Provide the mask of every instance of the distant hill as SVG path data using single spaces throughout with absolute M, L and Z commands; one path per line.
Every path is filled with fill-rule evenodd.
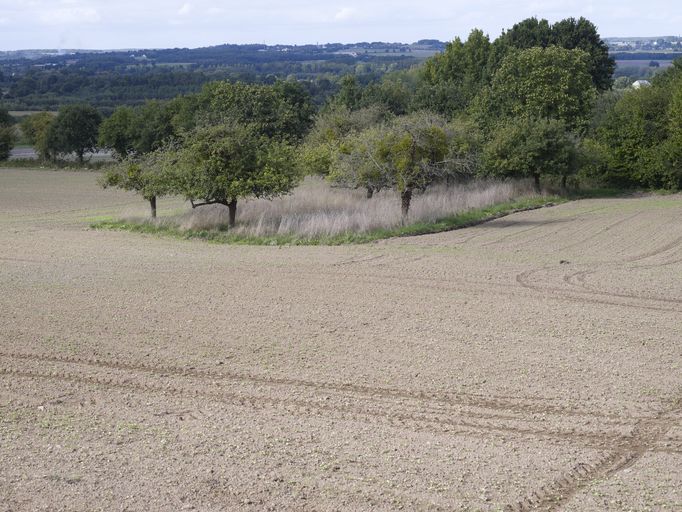
M 377 78 L 385 73 L 411 67 L 443 49 L 446 44 L 437 40 L 422 40 L 415 43 L 361 42 L 350 44 L 335 43 L 302 45 L 226 44 L 193 49 L 187 48 L 107 50 L 66 50 L 44 49 L 0 52 L 0 99 L 12 110 L 54 110 L 63 104 L 87 102 L 106 112 L 120 105 L 135 105 L 150 99 L 165 99 L 198 91 L 206 82 L 224 79 L 268 83 L 281 79 L 295 78 L 303 83 L 317 102 L 321 103 L 337 89 L 337 78 L 351 72 L 366 82 Z

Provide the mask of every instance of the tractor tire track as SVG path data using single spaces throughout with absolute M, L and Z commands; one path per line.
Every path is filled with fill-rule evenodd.
M 646 453 L 651 451 L 666 452 L 655 447 L 680 419 L 676 416 L 682 409 L 682 399 L 679 399 L 673 407 L 659 412 L 655 418 L 639 421 L 636 425 L 632 435 L 628 437 L 624 445 L 616 446 L 603 457 L 593 464 L 579 464 L 566 474 L 516 503 L 507 506 L 504 512 L 514 512 L 541 511 L 550 512 L 557 511 L 575 495 L 593 482 L 603 479 L 607 479 L 619 472 L 634 465 Z
M 438 408 L 427 398 L 421 398 L 415 405 L 399 401 L 387 402 L 387 395 L 382 395 L 382 391 L 371 388 L 371 394 L 358 397 L 348 392 L 367 391 L 366 387 L 343 387 L 344 396 L 315 396 L 302 399 L 289 392 L 282 397 L 247 394 L 228 389 L 209 389 L 204 382 L 190 382 L 188 378 L 207 378 L 205 373 L 193 374 L 183 369 L 169 367 L 153 369 L 146 365 L 104 364 L 100 362 L 93 368 L 119 370 L 128 373 L 117 377 L 92 375 L 60 370 L 41 371 L 30 368 L 0 367 L 0 375 L 12 377 L 90 385 L 141 393 L 158 393 L 183 398 L 202 398 L 256 410 L 268 407 L 283 410 L 290 414 L 304 416 L 313 414 L 320 417 L 383 424 L 414 431 L 470 435 L 486 438 L 493 436 L 511 436 L 523 439 L 550 440 L 597 449 L 627 443 L 628 436 L 613 429 L 619 426 L 632 428 L 632 423 L 618 417 L 615 422 L 605 418 L 601 424 L 586 431 L 576 428 L 574 419 L 567 425 L 547 425 L 545 419 L 505 417 L 500 411 L 504 402 L 509 413 L 529 413 L 527 405 L 507 402 L 467 401 L 466 406 L 492 409 L 492 413 Z M 40 357 L 37 361 L 83 364 L 78 358 Z M 141 375 L 133 373 L 140 370 L 144 373 L 154 369 L 155 383 L 139 381 Z M 574 411 L 559 407 L 546 408 L 542 411 L 553 410 L 573 415 Z M 329 391 L 329 385 L 319 386 L 313 383 L 315 390 Z M 36 357 L 23 355 L 23 361 L 36 362 Z M 271 379 L 259 379 L 258 383 L 270 383 Z M 161 379 L 167 379 L 161 384 L 156 384 Z M 664 448 L 652 447 L 659 451 Z M 646 418 L 640 421 L 653 421 Z M 214 380 L 214 374 L 209 379 Z
M 10 368 L 0 368 L 0 375 L 29 379 L 89 385 L 144 394 L 159 394 L 191 399 L 201 398 L 238 407 L 246 407 L 251 410 L 262 410 L 268 408 L 303 417 L 312 416 L 371 424 L 381 424 L 417 432 L 429 432 L 441 434 L 474 436 L 483 438 L 511 436 L 522 439 L 550 440 L 574 446 L 578 444 L 586 448 L 602 449 L 606 446 L 616 443 L 623 437 L 615 433 L 603 432 L 585 432 L 505 425 L 498 421 L 451 418 L 444 414 L 438 415 L 410 412 L 402 412 L 393 408 L 383 408 L 373 404 L 364 409 L 350 403 L 343 404 L 287 398 L 247 395 L 224 390 L 216 391 L 173 385 L 162 385 L 136 382 L 132 379 L 90 376 L 61 371 L 39 371 Z
M 307 388 L 315 392 L 353 393 L 365 396 L 373 400 L 382 398 L 391 399 L 410 399 L 422 402 L 429 402 L 435 406 L 452 406 L 481 408 L 503 413 L 526 414 L 550 414 L 559 416 L 597 418 L 623 424 L 631 424 L 633 419 L 649 417 L 655 411 L 645 403 L 633 403 L 634 408 L 639 416 L 628 415 L 628 421 L 621 416 L 604 412 L 583 410 L 574 406 L 561 406 L 543 402 L 557 400 L 552 398 L 496 396 L 488 396 L 460 392 L 416 391 L 395 388 L 313 381 L 300 379 L 269 377 L 243 373 L 181 367 L 140 363 L 128 363 L 109 361 L 102 359 L 60 355 L 0 352 L 0 358 L 24 360 L 37 362 L 85 365 L 94 368 L 116 370 L 127 372 L 142 372 L 160 376 L 188 377 L 214 381 L 227 381 L 271 386 Z
M 603 291 L 586 283 L 585 280 L 587 276 L 597 273 L 597 270 L 585 270 L 583 271 L 579 271 L 572 274 L 568 274 L 563 277 L 564 282 L 570 285 L 578 287 L 588 293 L 596 295 L 601 295 L 609 297 L 622 298 L 640 300 L 647 300 L 675 304 L 682 304 L 682 299 L 646 296 L 633 294 L 614 292 Z
M 531 278 L 534 274 L 554 267 L 546 267 L 542 268 L 527 270 L 516 275 L 516 282 L 523 287 L 538 292 L 552 293 L 553 298 L 581 303 L 611 305 L 615 306 L 665 312 L 682 313 L 682 308 L 666 307 L 660 305 L 656 305 L 657 299 L 641 297 L 626 297 L 629 299 L 654 302 L 654 304 L 642 304 L 623 302 L 615 300 L 608 300 L 608 298 L 616 299 L 625 297 L 618 297 L 618 295 L 605 292 L 594 292 L 586 290 L 575 290 L 551 286 L 544 286 L 533 283 Z M 595 298 L 600 296 L 607 297 L 603 299 Z M 672 304 L 678 304 L 676 298 Z

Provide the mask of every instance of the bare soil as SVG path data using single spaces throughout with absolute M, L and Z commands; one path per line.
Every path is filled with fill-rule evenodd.
M 96 188 L 94 174 L 0 169 L 0 510 L 323 510 L 619 511 L 682 510 L 682 195 L 589 200 L 514 215 L 465 230 L 359 246 L 325 247 L 241 247 L 87 229 L 87 219 L 147 212 L 145 202 L 130 194 Z

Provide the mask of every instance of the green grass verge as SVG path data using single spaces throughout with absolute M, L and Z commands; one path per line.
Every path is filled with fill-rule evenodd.
M 86 161 L 81 164 L 75 161 L 66 161 L 62 160 L 46 162 L 41 160 L 28 158 L 18 158 L 0 161 L 0 169 L 21 169 L 43 171 L 75 171 L 84 172 L 99 171 L 112 166 L 115 162 L 107 161 Z
M 171 226 L 157 225 L 147 222 L 131 222 L 116 220 L 104 220 L 90 224 L 92 229 L 103 229 L 120 230 L 165 236 L 181 239 L 198 239 L 218 243 L 246 245 L 334 245 L 367 243 L 382 239 L 438 233 L 472 226 L 517 212 L 550 206 L 568 201 L 568 199 L 558 196 L 527 198 L 483 208 L 470 210 L 432 222 L 421 222 L 389 229 L 380 229 L 362 233 L 349 232 L 334 236 L 304 237 L 293 235 L 280 235 L 259 237 L 232 233 L 228 231 L 214 230 L 184 230 Z

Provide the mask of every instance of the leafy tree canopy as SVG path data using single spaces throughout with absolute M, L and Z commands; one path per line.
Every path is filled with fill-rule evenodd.
M 85 152 L 95 150 L 97 143 L 99 125 L 101 121 L 101 117 L 97 110 L 88 105 L 70 105 L 61 108 L 56 118 L 49 128 L 47 145 L 51 152 L 63 154 L 75 153 L 81 163 Z
M 231 123 L 199 128 L 188 136 L 173 159 L 174 179 L 174 191 L 183 195 L 192 202 L 194 207 L 209 204 L 222 204 L 230 208 L 230 226 L 235 224 L 237 200 L 247 197 L 272 198 L 289 192 L 300 182 L 301 174 L 296 166 L 292 147 L 285 141 L 275 140 L 262 135 L 261 126 Z
M 510 53 L 504 60 L 494 77 L 491 86 L 478 97 L 475 108 L 476 114 L 483 127 L 490 129 L 499 120 L 520 117 L 541 118 L 562 120 L 572 131 L 585 129 L 591 116 L 595 93 L 587 68 L 587 54 L 581 50 L 568 50 L 554 46 L 545 48 L 535 47 Z
M 265 85 L 223 82 L 208 83 L 199 95 L 198 100 L 200 111 L 199 124 L 213 124 L 234 123 L 249 124 L 264 136 L 281 140 L 298 141 L 306 134 L 312 123 L 313 107 L 309 97 L 298 83 L 280 81 L 272 85 Z
M 28 142 L 32 145 L 42 160 L 49 160 L 52 156 L 48 143 L 48 136 L 51 124 L 55 121 L 55 116 L 47 111 L 26 116 L 21 122 L 21 129 Z
M 538 191 L 540 187 L 540 177 L 547 174 L 565 176 L 575 171 L 578 156 L 575 140 L 561 120 L 524 117 L 516 119 L 511 119 L 497 127 L 491 139 L 484 148 L 483 163 L 486 174 L 498 177 L 533 177 Z

